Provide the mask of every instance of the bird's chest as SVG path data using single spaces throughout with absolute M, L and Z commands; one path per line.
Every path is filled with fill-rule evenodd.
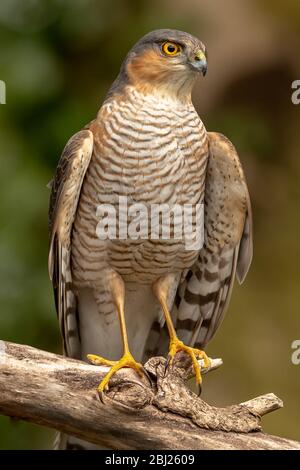
M 141 100 L 122 102 L 117 105 L 112 105 L 105 119 L 102 120 L 96 133 L 95 150 L 90 166 L 91 172 L 94 166 L 98 177 L 93 181 L 97 188 L 97 198 L 100 203 L 110 195 L 110 203 L 117 204 L 119 195 L 128 197 L 129 202 L 182 204 L 187 203 L 196 203 L 201 199 L 207 159 L 207 138 L 205 129 L 200 119 L 192 105 L 186 106 L 157 100 L 152 97 Z
M 77 219 L 75 222 L 74 241 L 84 249 L 87 239 L 94 252 L 93 258 L 97 260 L 97 254 L 122 275 L 127 281 L 151 282 L 159 276 L 174 270 L 179 271 L 191 265 L 197 257 L 198 250 L 187 249 L 183 238 L 184 206 L 196 208 L 203 201 L 205 176 L 208 150 L 206 130 L 193 107 L 173 107 L 168 104 L 145 100 L 140 102 L 122 102 L 117 105 L 111 104 L 94 126 L 93 132 L 95 137 L 93 156 L 83 184 Z M 115 227 L 104 227 L 101 217 L 108 212 Z M 91 240 L 97 234 L 99 241 Z M 192 230 L 196 230 L 194 222 Z

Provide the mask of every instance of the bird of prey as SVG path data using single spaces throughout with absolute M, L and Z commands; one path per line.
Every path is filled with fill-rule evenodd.
M 123 367 L 130 367 L 142 374 L 140 362 L 155 354 L 168 354 L 170 363 L 177 352 L 184 351 L 192 358 L 197 382 L 202 382 L 197 358 L 209 361 L 203 350 L 218 329 L 229 303 L 235 276 L 240 283 L 244 280 L 252 260 L 252 222 L 250 200 L 244 174 L 236 150 L 228 139 L 221 134 L 207 132 L 192 103 L 191 92 L 196 79 L 207 72 L 207 53 L 204 44 L 190 34 L 175 30 L 164 29 L 151 32 L 140 39 L 129 52 L 95 119 L 68 141 L 60 159 L 52 185 L 49 215 L 50 242 L 49 257 L 49 273 L 53 284 L 56 306 L 65 355 L 109 366 L 109 372 L 99 386 L 99 392 L 104 392 L 113 374 Z M 125 197 L 128 204 L 142 204 L 149 208 L 155 205 L 203 206 L 203 245 L 188 250 L 184 238 L 174 237 L 176 217 L 172 217 L 173 229 L 168 238 L 160 236 L 164 222 L 160 216 L 158 223 L 159 237 L 118 237 L 118 233 L 105 239 L 98 236 L 99 206 L 109 204 L 117 209 L 120 196 Z

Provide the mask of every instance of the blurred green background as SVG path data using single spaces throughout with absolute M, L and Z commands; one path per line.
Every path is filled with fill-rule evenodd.
M 223 405 L 244 401 L 258 395 L 272 391 L 284 400 L 284 409 L 264 418 L 264 431 L 300 440 L 300 367 L 291 363 L 291 343 L 300 337 L 300 300 L 299 249 L 300 157 L 299 152 L 300 108 L 291 103 L 291 82 L 300 78 L 300 3 L 296 0 L 225 0 L 146 1 L 135 0 L 0 0 L 0 79 L 7 83 L 7 105 L 0 105 L 0 339 L 28 344 L 51 351 L 60 352 L 60 341 L 51 287 L 47 273 L 47 215 L 49 191 L 45 186 L 51 178 L 66 140 L 94 117 L 127 51 L 140 36 L 153 29 L 167 27 L 185 30 L 200 37 L 207 46 L 209 53 L 209 72 L 206 80 L 199 80 L 194 95 L 195 105 L 208 129 L 223 132 L 235 143 L 241 156 L 247 176 L 254 209 L 255 233 L 255 255 L 251 270 L 244 285 L 235 288 L 228 314 L 218 334 L 207 350 L 211 356 L 224 358 L 224 366 L 205 379 L 203 397 L 213 404 Z M 54 432 L 0 416 L 0 449 L 51 448 Z

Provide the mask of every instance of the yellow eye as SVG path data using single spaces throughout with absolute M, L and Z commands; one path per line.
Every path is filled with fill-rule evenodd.
M 166 42 L 162 45 L 162 49 L 163 53 L 169 56 L 174 56 L 178 55 L 181 51 L 181 46 L 175 43 L 171 42 Z

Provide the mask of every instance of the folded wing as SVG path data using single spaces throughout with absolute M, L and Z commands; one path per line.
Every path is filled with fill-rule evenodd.
M 176 328 L 179 336 L 184 342 L 199 348 L 203 349 L 212 338 L 223 320 L 230 299 L 235 276 L 241 284 L 245 278 L 251 263 L 253 250 L 252 239 L 252 220 L 250 199 L 243 171 L 236 150 L 227 138 L 217 133 L 209 133 L 210 151 L 207 172 L 205 195 L 205 236 L 204 245 L 195 264 L 187 274 L 186 278 L 178 290 L 174 308 L 176 310 L 177 322 Z
M 76 297 L 72 287 L 72 278 L 70 265 L 71 235 L 84 176 L 89 165 L 93 150 L 93 135 L 91 131 L 86 129 L 75 134 L 67 143 L 62 154 L 52 183 L 49 213 L 49 225 L 50 243 L 48 263 L 49 275 L 53 285 L 57 313 L 64 344 L 64 350 L 67 355 L 73 357 L 80 357 L 80 339 L 78 330 Z

